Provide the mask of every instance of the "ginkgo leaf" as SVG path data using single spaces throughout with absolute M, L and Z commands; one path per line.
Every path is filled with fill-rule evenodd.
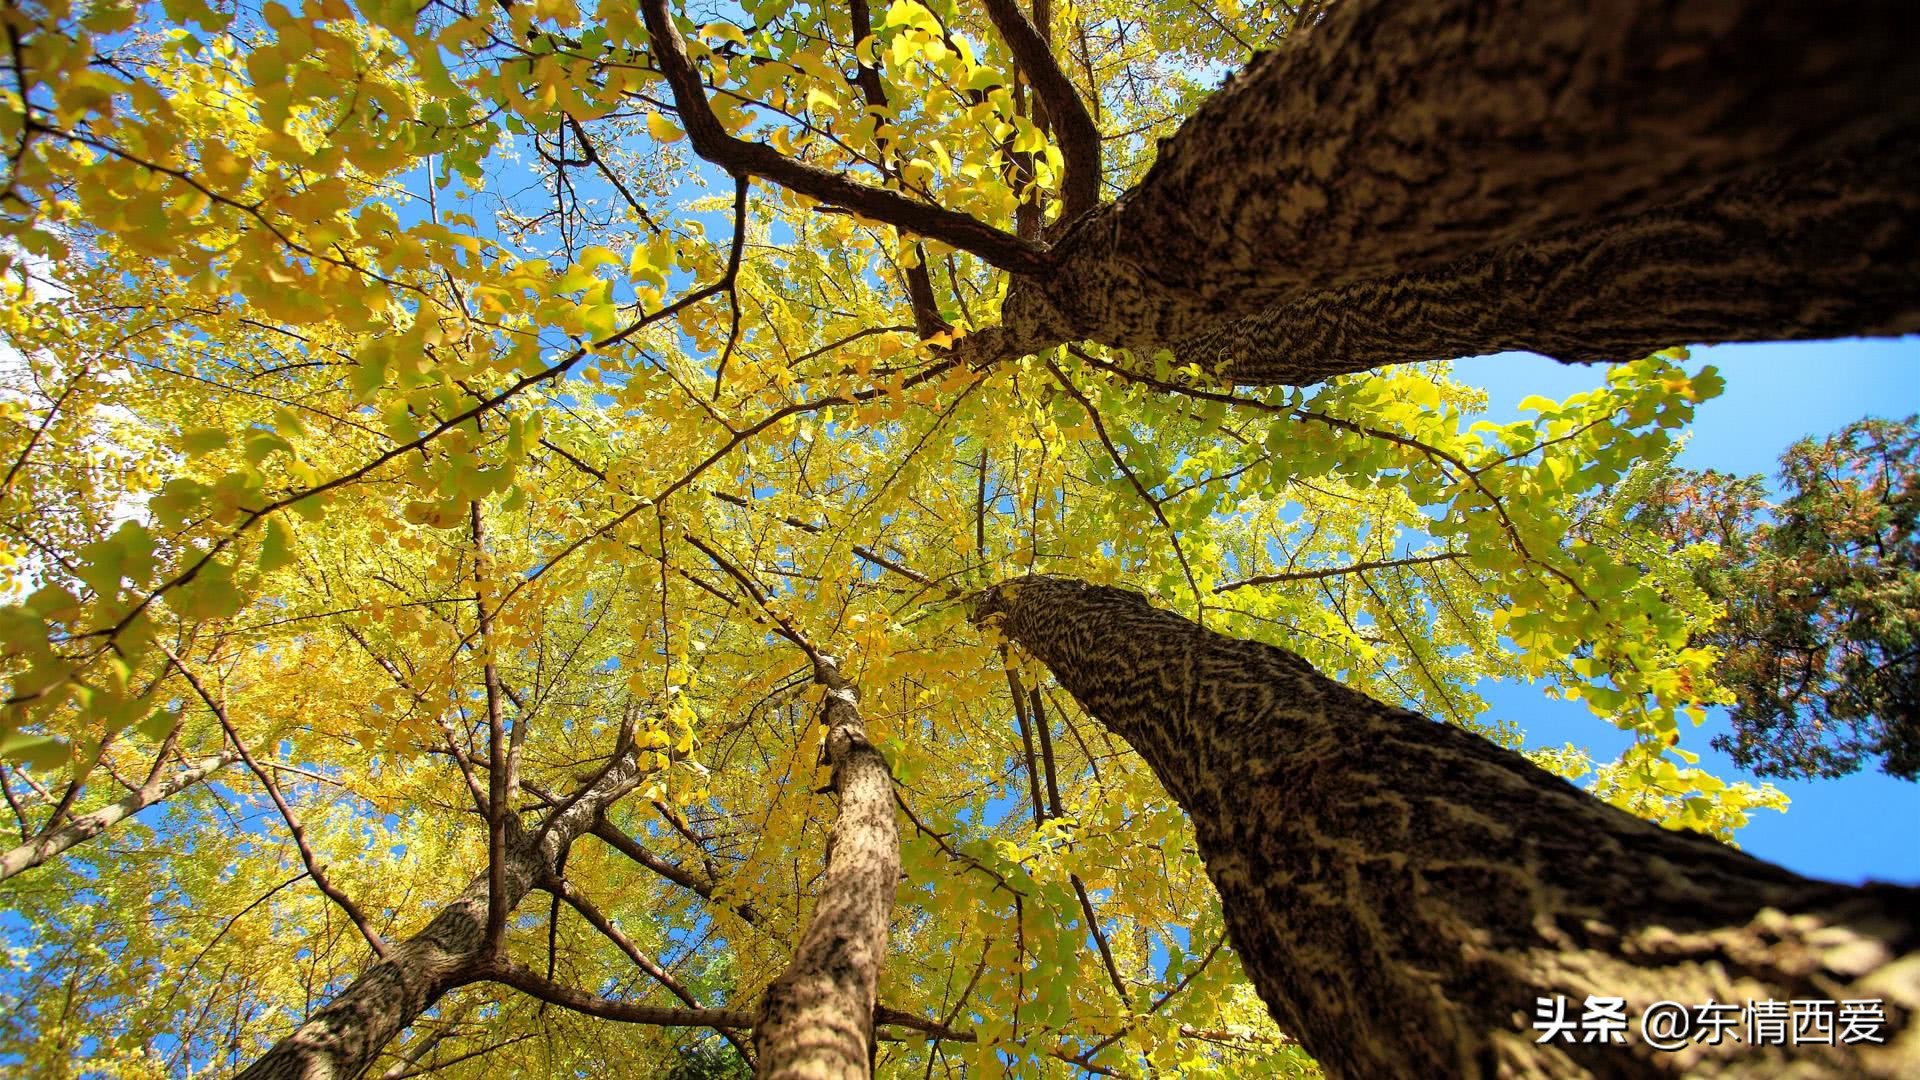
M 648 114 L 647 127 L 650 136 L 659 143 L 671 143 L 677 141 L 684 136 L 684 132 L 663 114 L 657 112 Z

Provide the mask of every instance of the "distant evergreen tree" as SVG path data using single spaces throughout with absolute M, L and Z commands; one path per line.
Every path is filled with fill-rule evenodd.
M 1721 680 L 1736 693 L 1733 735 L 1717 737 L 1714 745 L 1760 776 L 1842 777 L 1876 757 L 1886 772 L 1912 781 L 1920 777 L 1920 526 L 1920 435 L 1911 416 L 1903 421 L 1864 419 L 1823 440 L 1803 439 L 1781 456 L 1781 502 L 1769 505 L 1762 477 L 1678 470 L 1648 502 L 1641 518 L 1677 544 L 1713 542 L 1720 554 L 1700 569 L 1699 582 L 1727 607 L 1725 619 L 1700 636 L 1724 652 Z

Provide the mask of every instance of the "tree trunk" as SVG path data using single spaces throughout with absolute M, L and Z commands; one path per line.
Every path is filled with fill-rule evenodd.
M 110 828 L 146 808 L 198 783 L 237 759 L 238 755 L 230 752 L 208 757 L 179 772 L 154 778 L 122 799 L 76 818 L 49 833 L 0 854 L 0 881 L 37 866 Z
M 1569 1075 L 1920 1076 L 1919 890 L 1880 885 L 1857 888 L 1810 881 L 1693 833 L 1665 831 L 1617 810 L 1480 737 L 1376 701 L 1328 680 L 1286 650 L 1214 634 L 1127 591 L 1040 576 L 1003 583 L 981 596 L 979 618 L 999 618 L 1005 633 L 1039 658 L 1086 709 L 1137 749 L 1190 817 L 1239 957 L 1276 1020 L 1336 1076 Z M 1630 1018 L 1656 1003 L 1883 999 L 1885 1045 L 1786 1046 L 1694 1043 L 1669 1054 L 1651 1050 L 1636 1019 L 1623 1043 L 1538 1041 L 1535 999 L 1564 995 L 1577 1021 L 1589 995 L 1624 998 Z
M 814 912 L 788 969 L 766 988 L 755 1027 L 759 1077 L 789 1080 L 835 1080 L 871 1077 L 876 1045 L 874 1023 L 878 978 L 886 954 L 888 925 L 901 868 L 890 771 L 883 757 L 868 740 L 854 689 L 828 657 L 816 657 L 817 679 L 827 686 L 825 755 L 832 768 L 832 786 L 840 804 L 829 842 L 826 874 Z
M 1164 142 L 1151 172 L 1123 197 L 1069 226 L 1051 252 L 1052 272 L 1024 277 L 1009 294 L 1002 320 L 1016 337 L 1093 340 L 1138 349 L 1169 345 L 1278 304 L 1392 275 L 1429 272 L 1471 255 L 1661 209 L 1693 190 L 1799 159 L 1818 160 L 1859 142 L 1920 131 L 1920 26 L 1902 0 L 1859 0 L 1841 14 L 1814 0 L 1342 0 L 1313 31 L 1256 57 Z
M 465 981 L 470 970 L 481 961 L 489 908 L 489 874 L 483 871 L 418 934 L 392 947 L 390 956 L 367 969 L 340 993 L 244 1071 L 238 1080 L 352 1080 L 362 1075 L 379 1051 L 449 990 Z M 550 827 L 530 833 L 509 814 L 502 903 L 509 912 L 525 899 L 542 876 L 553 871 L 561 854 L 574 839 L 591 829 L 601 811 L 637 786 L 644 774 L 630 751 L 574 801 L 565 802 Z
M 1676 344 L 1807 339 L 1920 332 L 1920 186 L 1920 139 L 1893 139 L 1862 146 L 1847 154 L 1711 188 L 1657 211 L 1470 256 L 1434 271 L 1395 275 L 1307 295 L 1201 333 L 1172 347 L 1178 363 L 1194 362 L 1245 384 L 1310 385 L 1329 377 L 1386 365 L 1522 349 L 1567 361 L 1625 361 Z

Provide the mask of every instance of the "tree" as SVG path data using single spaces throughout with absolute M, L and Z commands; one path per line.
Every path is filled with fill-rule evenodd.
M 1224 640 L 1279 646 L 1359 692 L 1516 746 L 1472 689 L 1484 675 L 1539 677 L 1637 738 L 1601 790 L 1667 827 L 1728 833 L 1774 795 L 1691 767 L 1679 723 L 1725 693 L 1689 629 L 1715 602 L 1632 514 L 1716 375 L 1670 343 L 1912 329 L 1914 46 L 1891 3 L 1837 21 L 1809 4 L 1348 3 L 1142 13 L 1137 5 L 755 4 L 700 26 L 662 2 L 170 4 L 163 26 L 106 0 L 7 7 L 5 402 L 2 788 L 20 836 L 0 1052 L 34 1070 L 285 1074 L 668 1072 L 703 1027 L 764 1073 L 971 1070 L 1307 1074 L 1353 1067 L 1398 1038 L 1408 1062 L 1432 1059 L 1395 1013 L 1331 1023 L 1346 984 L 1407 976 L 1393 952 L 1350 950 L 1339 978 L 1284 993 L 1251 896 L 1217 876 L 1224 813 L 1198 804 L 1139 724 L 1081 708 L 1083 664 L 1056 642 L 972 626 L 967 597 L 1035 569 L 1149 590 Z M 1621 881 L 1672 851 L 1823 911 L 1889 907 L 1893 893 L 1820 891 L 1715 847 L 1637 828 L 1462 736 L 1432 736 L 1478 766 L 1520 777 L 1515 812 L 1587 822 L 1619 840 Z M 1515 344 L 1615 365 L 1596 388 L 1499 426 L 1436 359 Z M 1912 1010 L 1890 990 L 1889 1051 L 1839 1050 L 1813 1067 L 1900 1068 Z M 1478 1000 L 1444 1030 L 1513 1044 L 1524 1020 Z M 1383 745 L 1346 765 L 1356 783 L 1407 771 Z M 1405 788 L 1471 816 L 1484 791 Z M 1542 853 L 1542 881 L 1592 883 Z M 1910 919 L 1871 933 L 1910 952 Z M 1501 935 L 1529 912 L 1484 911 Z
M 1724 621 L 1699 636 L 1725 654 L 1724 683 L 1735 693 L 1733 736 L 1716 736 L 1715 745 L 1761 775 L 1833 777 L 1856 771 L 1868 757 L 1881 757 L 1884 771 L 1910 780 L 1920 778 L 1920 668 L 1914 600 L 1920 591 L 1920 488 L 1915 471 L 1920 449 L 1911 418 L 1903 422 L 1864 419 L 1825 439 L 1796 441 L 1781 457 L 1782 499 L 1770 505 L 1763 478 L 1680 471 L 1671 475 L 1641 513 L 1677 546 L 1712 543 L 1714 552 L 1699 568 L 1702 585 L 1727 611 Z

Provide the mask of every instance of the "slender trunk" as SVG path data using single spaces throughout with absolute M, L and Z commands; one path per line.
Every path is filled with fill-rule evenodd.
M 350 985 L 240 1074 L 240 1080 L 352 1080 L 362 1075 L 379 1051 L 449 990 L 462 983 L 482 955 L 489 910 L 490 874 L 483 871 L 418 934 L 392 947 L 390 956 L 366 969 Z M 565 802 L 549 828 L 529 832 L 511 816 L 504 849 L 501 902 L 504 910 L 513 910 L 556 865 L 562 852 L 578 836 L 591 830 L 600 812 L 638 785 L 643 775 L 629 752 L 576 800 Z
M 1436 270 L 1390 276 L 1309 294 L 1199 334 L 1173 347 L 1177 360 L 1224 372 L 1237 383 L 1302 385 L 1378 366 L 1516 350 L 1542 353 L 1564 361 L 1630 360 L 1674 344 L 1811 339 L 1920 331 L 1920 187 L 1920 139 L 1891 139 L 1831 158 L 1709 188 L 1661 210 L 1470 256 Z
M 200 782 L 237 759 L 236 754 L 224 753 L 206 758 L 184 770 L 167 776 L 157 776 L 120 800 L 75 818 L 59 828 L 0 855 L 0 882 L 32 868 L 100 834 L 142 810 Z
M 1126 591 L 1037 576 L 997 585 L 982 597 L 978 611 L 1044 662 L 1084 708 L 1136 748 L 1190 818 L 1238 955 L 1277 1022 L 1337 1076 L 1563 1075 L 1920 1076 L 1919 890 L 1877 885 L 1855 888 L 1807 880 L 1696 834 L 1665 831 L 1611 807 L 1486 740 L 1336 685 L 1286 650 L 1215 634 Z M 1658 1001 L 1883 1000 L 1885 1044 L 1757 1046 L 1731 1039 L 1660 1053 L 1650 1049 L 1636 1020 L 1623 1043 L 1538 1041 L 1535 999 L 1565 996 L 1577 1021 L 1588 995 L 1624 998 L 1629 1018 Z
M 822 1080 L 871 1076 L 876 1044 L 873 1018 L 900 864 L 891 775 L 885 760 L 867 738 L 853 685 L 841 676 L 829 657 L 816 660 L 818 679 L 828 687 L 825 704 L 826 754 L 839 809 L 829 842 L 827 867 L 818 902 L 789 968 L 768 987 L 761 1003 L 755 1030 L 759 1077 Z

